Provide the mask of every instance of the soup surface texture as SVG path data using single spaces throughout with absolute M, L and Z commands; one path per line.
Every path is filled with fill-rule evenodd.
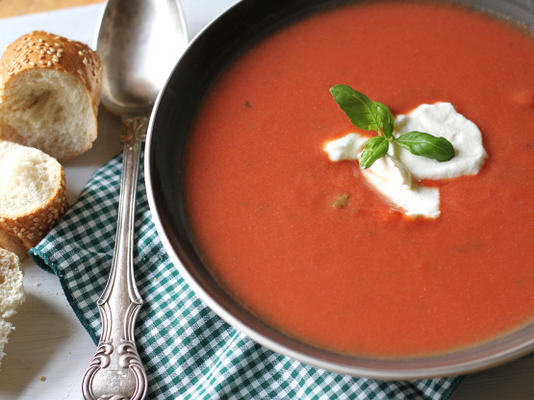
M 534 316 L 534 248 L 531 241 L 534 230 L 534 37 L 508 24 L 458 7 L 426 3 L 380 2 L 348 6 L 316 14 L 279 31 L 249 50 L 225 71 L 206 96 L 194 124 L 186 161 L 185 191 L 189 216 L 199 249 L 218 281 L 246 307 L 268 323 L 291 336 L 320 347 L 367 356 L 398 357 L 444 352 L 485 341 L 530 322 Z M 389 106 L 394 114 L 405 113 L 423 103 L 447 101 L 480 128 L 489 157 L 478 175 L 440 182 L 441 215 L 437 220 L 409 219 L 385 203 L 363 181 L 354 162 L 331 163 L 322 149 L 324 142 L 356 130 L 331 97 L 328 89 L 335 84 L 346 84 Z M 340 195 L 347 200 L 343 208 L 339 206 Z

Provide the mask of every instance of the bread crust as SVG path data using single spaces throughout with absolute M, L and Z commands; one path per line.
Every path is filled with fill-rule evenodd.
M 20 239 L 23 245 L 27 250 L 36 245 L 65 212 L 68 206 L 66 195 L 66 186 L 63 168 L 58 164 L 60 167 L 60 180 L 53 195 L 48 200 L 48 201 L 32 211 L 23 215 L 14 217 L 0 216 L 0 228 Z
M 97 112 L 101 93 L 102 71 L 102 63 L 99 56 L 85 44 L 43 31 L 34 31 L 20 37 L 7 46 L 0 60 L 0 102 L 9 101 L 8 94 L 10 85 L 15 81 L 17 77 L 29 71 L 39 70 L 54 70 L 67 73 L 79 80 L 85 87 L 90 98 L 91 108 L 95 128 L 97 124 Z M 19 140 L 23 135 L 16 132 L 10 132 L 9 128 L 3 127 L 0 131 L 0 138 L 14 141 L 25 145 L 29 144 Z M 61 161 L 65 161 L 88 150 L 96 137 L 95 131 L 91 139 L 80 151 L 61 158 Z
M 10 251 L 14 253 L 18 256 L 21 261 L 23 261 L 27 255 L 27 251 L 22 242 L 19 238 L 13 235 L 2 229 L 0 229 L 0 250 L 3 249 Z

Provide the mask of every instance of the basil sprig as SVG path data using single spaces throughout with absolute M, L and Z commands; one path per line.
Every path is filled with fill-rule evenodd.
M 389 147 L 389 143 L 387 139 L 383 136 L 375 136 L 367 141 L 363 151 L 360 157 L 359 163 L 362 168 L 367 168 L 371 166 L 376 160 L 386 155 Z
M 360 157 L 359 161 L 361 168 L 368 168 L 378 159 L 386 155 L 390 143 L 395 143 L 416 155 L 434 159 L 441 162 L 449 160 L 455 156 L 455 151 L 451 143 L 443 137 L 437 137 L 424 132 L 412 131 L 397 137 L 393 136 L 394 128 L 394 117 L 388 107 L 381 103 L 371 100 L 365 95 L 346 85 L 336 85 L 329 89 L 334 99 L 355 126 L 363 130 L 376 131 L 379 135 L 368 140 Z

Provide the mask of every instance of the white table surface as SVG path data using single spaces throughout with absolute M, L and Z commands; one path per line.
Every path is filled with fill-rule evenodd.
M 7 348 L 7 356 L 3 359 L 0 374 L 0 400 L 81 399 L 80 383 L 82 375 L 95 350 L 94 345 L 72 311 L 55 276 L 41 270 L 28 259 L 24 266 L 25 274 L 24 282 L 27 298 L 13 321 L 17 329 L 10 336 Z M 506 365 L 466 377 L 450 399 L 455 400 L 534 400 L 534 354 Z M 92 44 L 103 5 L 96 5 L 0 20 L 0 52 L 9 43 L 21 35 L 35 29 L 42 29 Z M 75 199 L 92 172 L 120 150 L 117 140 L 118 120 L 101 108 L 99 119 L 100 127 L 99 137 L 92 150 L 65 165 L 70 202 Z M 191 37 L 198 33 L 203 26 L 237 0 L 181 0 Z

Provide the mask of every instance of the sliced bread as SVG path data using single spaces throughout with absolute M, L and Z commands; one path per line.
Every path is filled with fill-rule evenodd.
M 0 60 L 0 138 L 40 149 L 60 161 L 66 161 L 88 150 L 92 145 L 97 135 L 97 110 L 100 98 L 102 75 L 102 63 L 97 54 L 84 44 L 42 31 L 35 31 L 19 38 L 7 47 Z
M 17 307 L 22 304 L 25 298 L 23 288 L 23 275 L 19 258 L 13 253 L 4 249 L 0 249 L 0 318 L 6 319 L 14 315 Z
M 9 322 L 2 319 L 0 319 L 0 362 L 5 355 L 5 351 L 4 350 L 6 345 L 8 341 L 8 336 L 14 329 L 14 328 L 13 324 Z M 0 368 L 1 366 L 1 361 L 0 363 Z
M 26 249 L 33 247 L 56 222 L 67 208 L 65 178 L 62 166 L 57 161 L 40 150 L 0 139 L 0 201 L 0 229 L 19 238 Z
M 18 306 L 24 302 L 23 277 L 19 258 L 13 253 L 4 249 L 0 249 L 0 361 L 5 354 L 4 349 L 7 343 L 9 334 L 14 328 L 13 324 L 5 319 L 14 315 Z

